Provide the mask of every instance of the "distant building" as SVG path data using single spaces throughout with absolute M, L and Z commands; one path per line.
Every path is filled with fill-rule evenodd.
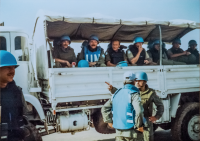
M 2 22 L 1 24 L 0 22 L 0 26 L 4 26 L 4 22 Z

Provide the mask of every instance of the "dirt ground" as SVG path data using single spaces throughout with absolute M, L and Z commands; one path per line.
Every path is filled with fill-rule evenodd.
M 43 136 L 43 141 L 115 141 L 115 134 L 101 134 L 97 132 L 96 131 L 94 128 L 92 128 L 88 131 L 86 131 L 75 133 L 75 135 L 71 135 L 71 133 L 55 133 L 45 136 Z M 158 128 L 155 133 L 154 135 L 155 137 L 154 141 L 172 141 L 171 136 L 171 130 L 163 130 L 160 128 Z

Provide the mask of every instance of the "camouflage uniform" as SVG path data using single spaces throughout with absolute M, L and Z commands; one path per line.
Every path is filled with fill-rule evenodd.
M 196 59 L 195 55 L 191 54 L 187 56 L 185 55 L 180 56 L 172 58 L 171 58 L 173 61 L 182 62 L 189 64 L 195 64 L 196 60 Z M 173 47 L 171 48 L 167 51 L 169 56 L 171 56 L 173 54 L 183 53 L 183 50 L 179 48 L 178 49 L 174 49 Z
M 112 59 L 108 51 L 106 51 L 105 54 L 105 62 L 108 63 L 106 62 L 111 61 L 111 59 Z M 123 61 L 127 61 L 127 58 L 125 53 L 124 52 L 123 50 L 123 59 L 124 57 Z M 111 63 L 112 63 L 113 62 L 111 62 Z M 116 65 L 116 64 L 115 63 L 115 65 Z
M 132 129 L 122 130 L 116 129 L 116 141 L 141 141 L 143 140 L 142 133 L 133 128 Z M 143 115 L 140 110 L 138 111 L 136 110 L 141 109 L 143 110 L 143 108 L 141 104 L 141 100 L 139 94 L 135 94 L 137 93 L 133 94 L 131 98 L 132 100 L 132 104 L 136 112 L 135 122 L 135 126 L 138 128 L 142 126 L 143 120 L 142 121 Z M 112 116 L 112 101 L 110 100 L 108 100 L 104 105 L 101 110 L 104 122 L 107 123 L 113 123 Z
M 66 48 L 62 48 L 61 46 L 56 48 L 55 47 L 54 54 L 54 58 L 58 58 L 59 59 L 68 61 L 71 65 L 72 62 L 77 62 L 75 54 L 74 49 L 69 46 Z M 68 66 L 67 65 L 67 64 L 56 62 L 56 68 L 60 68 Z
M 169 60 L 168 55 L 164 52 L 162 56 L 162 65 L 186 65 L 186 63 L 182 62 L 175 61 L 173 60 Z M 156 63 L 159 65 L 160 64 L 160 60 L 156 61 L 154 61 L 152 53 L 151 53 L 149 49 L 147 52 L 148 53 L 150 58 Z M 158 55 L 160 55 L 159 52 Z
M 156 105 L 157 109 L 155 116 L 158 120 L 161 117 L 164 111 L 164 107 L 162 102 L 160 98 L 158 97 L 153 89 L 149 88 L 148 89 L 148 85 L 146 85 L 146 88 L 144 92 L 140 92 L 140 94 L 144 110 L 144 117 L 145 117 L 147 121 L 149 126 L 144 128 L 144 133 L 143 131 L 144 139 L 146 141 L 154 141 L 153 130 L 153 123 L 149 121 L 149 117 L 151 117 L 153 113 L 153 102 Z M 111 93 L 116 93 L 114 92 L 118 89 L 114 87 L 113 88 L 111 91 Z
M 136 64 L 132 64 L 131 61 L 135 56 L 133 54 L 130 50 L 131 49 L 127 49 L 126 54 L 128 61 L 132 66 L 137 66 L 137 62 Z M 145 49 L 143 49 L 145 56 L 144 60 L 146 60 L 150 61 L 150 64 L 148 65 L 153 65 L 152 62 L 152 60 L 149 56 Z M 145 64 L 143 63 L 143 65 L 147 65 Z

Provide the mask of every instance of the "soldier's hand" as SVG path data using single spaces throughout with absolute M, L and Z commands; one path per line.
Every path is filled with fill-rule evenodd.
M 140 132 L 144 132 L 144 128 L 142 127 L 135 129 L 138 130 Z
M 105 82 L 108 86 L 108 90 L 111 91 L 113 87 L 110 83 L 106 82 Z
M 151 63 L 147 60 L 144 60 L 145 65 L 146 64 L 147 64 Z
M 64 62 L 66 63 L 69 68 L 70 64 L 68 61 L 67 61 Z
M 108 123 L 109 128 L 113 128 L 113 123 Z
M 149 116 L 149 121 L 151 121 L 152 123 L 156 123 L 154 122 L 158 119 L 154 116 L 150 117 Z
M 187 51 L 185 51 L 184 50 L 183 55 L 187 55 Z
M 138 49 L 139 52 L 141 53 L 143 49 L 141 45 Z
M 186 52 L 186 55 L 190 55 L 191 53 L 190 52 Z
M 96 65 L 96 62 L 89 62 L 89 65 L 90 67 Z

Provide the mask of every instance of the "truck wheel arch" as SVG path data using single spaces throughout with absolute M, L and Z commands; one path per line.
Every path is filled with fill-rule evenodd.
M 38 113 L 39 116 L 42 121 L 46 120 L 44 112 L 42 106 L 37 98 L 30 94 L 24 94 L 25 101 L 28 102 L 33 105 Z

